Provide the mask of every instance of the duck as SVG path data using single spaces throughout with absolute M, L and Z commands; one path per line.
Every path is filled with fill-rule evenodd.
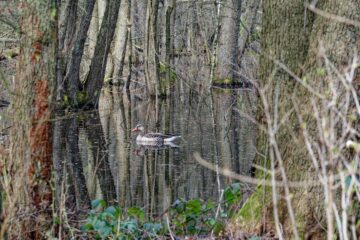
M 154 146 L 169 145 L 173 145 L 173 143 L 171 143 L 177 139 L 181 138 L 181 136 L 177 135 L 158 133 L 144 133 L 144 128 L 142 124 L 137 124 L 132 130 L 132 132 L 138 133 L 136 140 L 137 144 L 142 145 L 150 145 Z

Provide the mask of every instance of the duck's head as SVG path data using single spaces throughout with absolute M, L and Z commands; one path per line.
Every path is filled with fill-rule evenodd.
M 142 124 L 138 124 L 135 126 L 136 127 L 132 129 L 132 132 L 144 132 L 144 128 Z

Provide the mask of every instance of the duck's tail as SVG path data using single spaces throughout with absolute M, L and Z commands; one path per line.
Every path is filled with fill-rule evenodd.
M 180 146 L 172 142 L 164 142 L 164 146 L 167 146 L 173 148 L 179 148 Z
M 181 138 L 181 136 L 174 136 L 164 139 L 164 142 L 167 143 L 171 142 L 179 138 Z

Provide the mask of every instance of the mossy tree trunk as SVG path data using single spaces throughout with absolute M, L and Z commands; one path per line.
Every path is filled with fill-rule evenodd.
M 263 1 L 262 38 L 262 49 L 263 53 L 260 60 L 260 75 L 259 86 L 263 94 L 262 103 L 266 102 L 269 108 L 259 107 L 258 118 L 266 130 L 277 125 L 276 131 L 271 134 L 265 133 L 260 129 L 257 147 L 262 156 L 258 156 L 257 163 L 262 166 L 266 165 L 273 160 L 271 153 L 276 156 L 275 147 L 279 149 L 279 156 L 274 163 L 279 171 L 282 166 L 288 181 L 308 181 L 319 182 L 318 173 L 315 169 L 307 151 L 298 116 L 301 115 L 309 129 L 309 134 L 316 140 L 317 131 L 311 102 L 319 99 L 289 74 L 290 71 L 301 79 L 305 79 L 311 88 L 319 90 L 318 86 L 325 86 L 329 83 L 327 77 L 317 73 L 319 68 L 324 66 L 323 59 L 319 58 L 320 46 L 324 49 L 326 56 L 339 68 L 349 61 L 352 51 L 359 48 L 359 39 L 360 29 L 348 23 L 340 22 L 333 18 L 315 15 L 305 7 L 303 2 L 296 1 L 271 0 Z M 334 225 L 326 214 L 324 190 L 322 186 L 305 185 L 300 188 L 290 188 L 288 194 L 285 188 L 279 188 L 275 191 L 277 195 L 277 218 L 283 230 L 286 239 L 293 237 L 297 233 L 300 238 L 324 239 L 334 233 Z M 248 230 L 275 231 L 274 199 L 270 188 L 263 188 L 259 187 L 245 204 L 238 217 L 243 227 Z M 319 1 L 316 7 L 331 14 L 341 16 L 352 20 L 359 21 L 360 3 L 353 1 L 343 1 L 341 5 L 333 1 Z M 290 202 L 296 224 L 292 224 L 289 203 Z M 284 182 L 284 176 L 276 172 L 276 179 Z M 266 110 L 272 118 L 270 123 L 265 115 Z M 327 226 L 327 233 L 322 230 L 322 226 Z M 291 197 L 290 201 L 286 201 L 286 197 Z M 286 121 L 279 124 L 282 119 Z M 268 216 L 264 221 L 263 216 Z
M 56 86 L 56 63 L 55 65 L 57 38 L 57 1 L 22 1 L 20 8 L 21 15 L 20 26 L 20 50 L 16 76 L 13 88 L 14 93 L 10 111 L 13 120 L 10 135 L 9 184 L 7 194 L 8 213 L 7 217 L 11 218 L 11 222 L 8 237 L 12 239 L 45 239 L 47 234 L 51 233 L 52 225 L 52 207 L 53 195 L 51 183 L 52 173 L 52 129 L 51 118 L 54 99 L 54 90 Z M 6 220 L 2 225 L 3 231 L 6 226 Z
M 274 0 L 263 2 L 262 35 L 262 46 L 263 54 L 260 59 L 260 71 L 259 88 L 262 89 L 268 87 L 263 100 L 270 106 L 268 110 L 273 117 L 275 101 L 277 105 L 278 119 L 282 119 L 292 108 L 291 99 L 292 94 L 296 85 L 294 80 L 285 71 L 275 64 L 274 60 L 284 63 L 288 69 L 292 71 L 296 74 L 300 74 L 301 66 L 305 61 L 309 45 L 309 36 L 311 31 L 312 21 L 310 12 L 304 17 L 305 9 L 303 3 L 295 0 L 291 1 L 285 1 Z M 292 138 L 293 134 L 299 136 L 298 128 L 286 127 L 291 125 L 287 121 L 286 126 L 279 130 L 275 137 L 281 147 L 280 150 L 287 171 L 291 166 L 296 172 L 286 171 L 287 177 L 292 181 L 303 179 L 309 179 L 309 170 L 311 163 L 307 161 L 304 145 L 299 145 L 298 141 Z M 240 217 L 248 220 L 244 225 L 247 230 L 257 230 L 262 229 L 266 231 L 275 231 L 275 219 L 273 209 L 274 209 L 271 188 L 257 188 L 256 191 L 244 206 L 240 213 Z M 257 164 L 264 166 L 269 166 L 270 156 L 270 152 L 273 151 L 273 146 L 268 149 L 269 143 L 268 142 L 269 134 L 259 128 L 259 138 L 257 144 L 257 150 L 266 157 L 257 156 Z M 312 222 L 314 218 L 304 204 L 309 203 L 309 198 L 300 199 L 298 194 L 296 200 L 295 196 L 292 200 L 293 206 L 302 202 L 295 214 L 298 223 L 303 224 L 300 220 L 305 221 L 305 217 L 308 217 L 308 222 Z M 292 235 L 292 224 L 290 220 L 286 203 L 284 201 L 280 203 L 276 203 L 280 217 L 280 224 L 283 224 L 285 234 Z M 258 121 L 263 121 L 264 128 L 267 129 L 264 110 L 262 101 L 260 101 Z M 299 233 L 303 235 L 306 227 L 303 225 L 297 227 L 302 228 Z M 283 189 L 278 189 L 277 194 L 284 194 Z M 294 154 L 296 149 L 301 149 L 299 154 Z M 261 221 L 262 216 L 268 216 L 265 221 Z M 258 201 L 265 201 L 265 204 L 259 204 Z M 254 214 L 247 213 L 251 209 Z M 304 19 L 307 24 L 304 26 Z

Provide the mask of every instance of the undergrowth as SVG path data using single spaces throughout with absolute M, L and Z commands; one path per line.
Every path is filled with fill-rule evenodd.
M 86 223 L 82 226 L 82 230 L 91 237 L 98 239 L 148 239 L 163 238 L 177 236 L 206 236 L 210 234 L 221 235 L 225 227 L 226 221 L 233 216 L 242 197 L 239 183 L 235 183 L 225 189 L 223 193 L 223 200 L 218 204 L 211 200 L 206 201 L 199 199 L 193 199 L 189 200 L 181 199 L 177 199 L 169 208 L 169 209 L 156 219 L 152 219 L 146 216 L 144 209 L 137 207 L 132 207 L 125 209 L 118 206 L 108 206 L 104 200 L 98 199 L 92 201 L 92 209 L 87 218 Z

